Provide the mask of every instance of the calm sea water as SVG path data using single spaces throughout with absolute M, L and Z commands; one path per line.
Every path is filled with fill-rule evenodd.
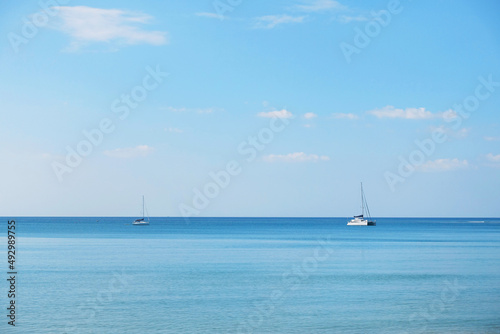
M 151 218 L 151 226 L 131 226 L 132 218 L 20 218 L 15 218 L 17 225 L 17 324 L 15 328 L 7 325 L 7 261 L 6 246 L 1 246 L 4 262 L 0 287 L 3 314 L 0 333 L 407 333 L 500 333 L 500 219 L 432 219 L 378 218 L 376 227 L 346 226 L 347 218 L 197 218 L 187 222 L 180 218 Z M 2 242 L 6 245 L 7 217 L 2 222 Z

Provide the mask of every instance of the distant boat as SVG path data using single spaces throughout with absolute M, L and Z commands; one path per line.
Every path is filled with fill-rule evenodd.
M 149 216 L 146 221 L 145 214 L 145 209 L 144 194 L 142 197 L 142 218 L 137 219 L 131 224 L 136 225 L 149 225 Z
M 376 222 L 371 220 L 370 213 L 363 190 L 363 186 L 361 182 L 361 215 L 354 216 L 347 224 L 348 225 L 361 226 L 375 226 Z M 365 208 L 368 218 L 369 219 L 364 218 L 365 212 Z

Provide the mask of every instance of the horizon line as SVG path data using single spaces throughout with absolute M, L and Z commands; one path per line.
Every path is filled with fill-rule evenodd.
M 201 216 L 193 217 L 171 216 L 149 216 L 149 218 L 177 218 L 182 219 L 205 218 L 308 218 L 315 219 L 338 218 L 345 218 L 354 217 L 351 215 L 349 216 Z M 42 215 L 38 216 L 34 215 L 30 215 L 26 216 L 0 216 L 0 218 L 133 218 L 137 216 L 93 216 L 95 215 L 87 216 L 78 215 L 72 216 L 57 216 Z M 371 218 L 383 219 L 386 218 L 442 218 L 465 219 L 471 218 L 474 219 L 482 218 L 485 219 L 500 219 L 500 217 L 472 216 L 460 216 L 462 217 L 454 216 L 372 216 Z

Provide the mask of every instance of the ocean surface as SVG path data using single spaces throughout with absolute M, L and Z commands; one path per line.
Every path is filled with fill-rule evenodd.
M 181 218 L 151 218 L 151 226 L 132 226 L 133 218 L 29 217 L 5 217 L 0 224 L 4 255 L 0 285 L 1 333 L 313 333 L 500 333 L 500 218 L 377 218 L 377 227 L 346 226 L 347 218 L 194 218 L 187 221 Z M 7 325 L 7 219 L 16 219 L 16 328 Z

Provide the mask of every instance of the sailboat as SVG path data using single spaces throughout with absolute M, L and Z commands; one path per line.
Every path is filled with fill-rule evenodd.
M 363 190 L 363 186 L 361 182 L 361 215 L 354 216 L 347 224 L 348 225 L 363 226 L 375 226 L 376 222 L 371 220 L 370 213 Z M 368 216 L 368 220 L 364 217 L 365 213 L 365 209 L 366 207 L 366 212 Z
M 132 224 L 135 225 L 149 225 L 149 216 L 146 221 L 145 214 L 145 209 L 144 198 L 144 194 L 142 197 L 142 218 L 137 218 L 139 219 L 134 220 Z

